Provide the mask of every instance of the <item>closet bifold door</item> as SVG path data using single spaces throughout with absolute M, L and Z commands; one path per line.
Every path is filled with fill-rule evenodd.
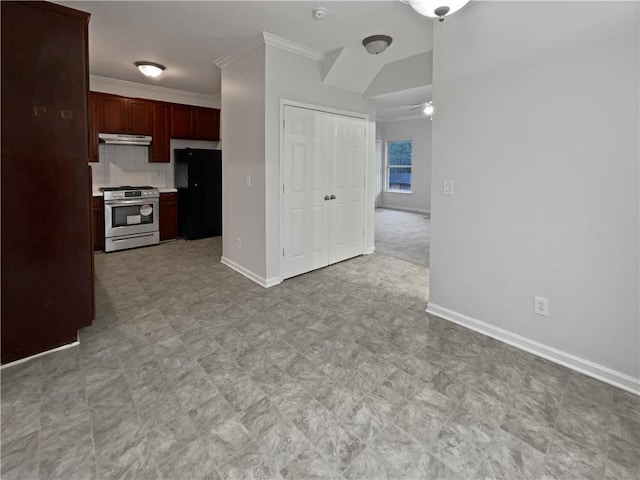
M 282 247 L 281 278 L 288 278 L 364 253 L 364 196 L 365 120 L 299 107 L 285 106 L 284 111 L 282 215 Z
M 329 246 L 329 256 L 328 263 L 333 264 L 364 253 L 364 227 L 365 139 L 365 121 L 357 118 L 338 115 L 331 115 L 331 155 L 329 155 L 329 178 L 331 182 L 331 195 L 335 197 L 326 203 L 329 210 Z
M 282 278 L 287 278 L 328 265 L 327 213 L 325 197 L 327 190 L 327 167 L 330 147 L 327 134 L 328 124 L 326 116 L 317 111 L 294 107 L 286 106 L 285 110 L 283 180 L 284 178 L 283 207 L 283 230 L 280 237 L 284 239 L 283 246 Z

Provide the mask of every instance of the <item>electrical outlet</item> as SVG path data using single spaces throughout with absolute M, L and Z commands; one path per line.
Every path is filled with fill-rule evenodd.
M 241 239 L 239 238 L 237 238 L 236 245 L 237 249 L 241 249 Z
M 443 183 L 443 195 L 452 196 L 454 195 L 454 184 L 453 180 L 444 180 Z
M 549 301 L 547 298 L 536 296 L 534 296 L 534 313 L 538 315 L 548 317 L 549 315 Z

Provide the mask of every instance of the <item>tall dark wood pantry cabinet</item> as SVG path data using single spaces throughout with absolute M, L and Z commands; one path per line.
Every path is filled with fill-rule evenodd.
M 78 329 L 91 323 L 93 291 L 90 213 L 90 187 L 87 173 L 88 149 L 88 28 L 89 14 L 65 7 L 44 2 L 3 2 L 1 6 L 1 252 L 2 257 L 1 360 L 6 363 L 76 341 Z

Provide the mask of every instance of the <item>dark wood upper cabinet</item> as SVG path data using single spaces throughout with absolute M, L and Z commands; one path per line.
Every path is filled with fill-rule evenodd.
M 126 99 L 108 95 L 98 95 L 99 129 L 99 133 L 128 133 L 128 128 L 126 114 Z
M 191 139 L 195 138 L 195 115 L 194 107 L 191 106 L 174 104 L 171 109 L 171 137 L 181 139 Z
M 151 153 L 150 162 L 170 162 L 170 120 L 171 108 L 170 104 L 155 102 L 153 106 L 153 127 Z
M 0 5 L 1 91 L 1 227 L 1 362 L 7 363 L 77 341 L 77 329 L 92 322 L 92 252 L 90 214 L 90 183 L 87 170 L 88 142 L 88 13 L 51 3 L 2 1 Z
M 218 109 L 198 107 L 196 110 L 196 138 L 204 140 L 208 140 L 219 141 L 220 116 L 220 110 Z
M 147 100 L 133 99 L 128 99 L 129 131 L 128 133 L 142 135 L 152 135 L 153 129 L 153 102 Z
M 106 94 L 97 94 L 97 99 L 99 133 L 120 133 L 125 134 L 148 135 L 152 135 L 153 102 L 148 100 L 132 99 Z
M 170 138 L 183 139 L 219 141 L 220 109 L 170 103 L 136 98 L 129 98 L 111 94 L 90 92 L 89 137 L 89 161 L 99 161 L 98 133 L 115 133 L 145 135 L 152 135 L 152 142 L 148 157 L 150 162 L 170 162 Z
M 171 137 L 181 139 L 189 139 L 219 141 L 220 114 L 220 110 L 211 108 L 173 104 L 172 107 L 172 122 Z

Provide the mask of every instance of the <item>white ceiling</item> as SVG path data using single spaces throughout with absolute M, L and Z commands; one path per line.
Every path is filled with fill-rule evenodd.
M 327 52 L 346 47 L 362 57 L 362 61 L 379 66 L 431 50 L 433 21 L 414 12 L 409 6 L 397 1 L 176 1 L 158 2 L 136 1 L 71 1 L 58 2 L 92 14 L 89 28 L 90 74 L 100 76 L 205 94 L 214 94 L 220 92 L 220 69 L 212 62 L 233 52 L 247 43 L 254 43 L 260 32 L 264 31 L 322 52 Z M 393 38 L 393 43 L 384 53 L 376 56 L 368 54 L 361 45 L 362 39 L 372 34 L 387 34 Z M 168 68 L 159 79 L 147 79 L 138 72 L 133 62 L 145 60 L 163 64 Z M 327 7 L 328 15 L 322 20 L 313 19 L 312 9 L 316 7 Z M 410 103 L 424 101 L 428 98 L 415 99 L 415 94 Z M 393 93 L 385 101 L 393 103 Z

